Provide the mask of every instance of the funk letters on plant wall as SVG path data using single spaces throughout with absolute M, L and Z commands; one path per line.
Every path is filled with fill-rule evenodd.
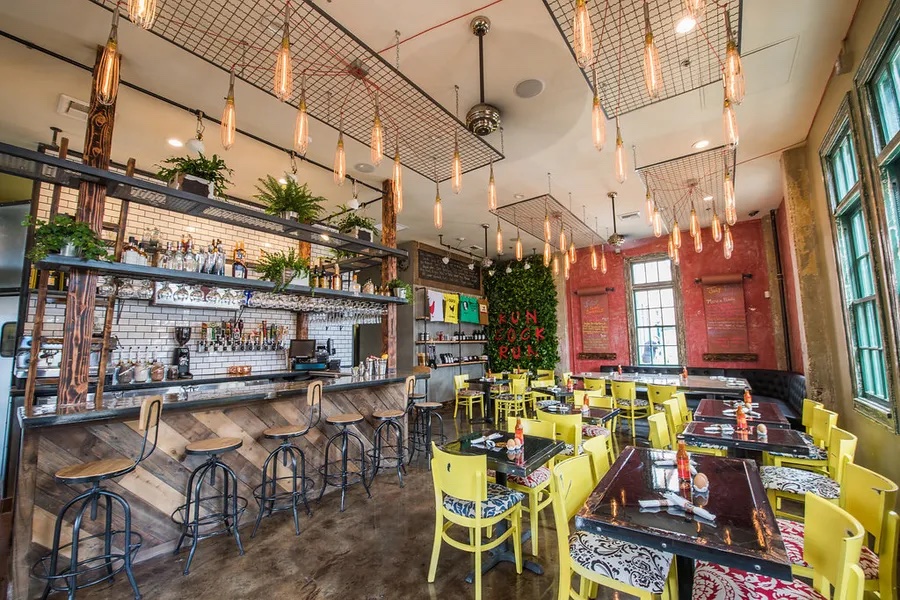
M 497 321 L 493 327 L 493 341 L 498 344 L 498 355 L 501 360 L 510 359 L 517 360 L 537 356 L 535 345 L 545 340 L 545 328 L 539 325 L 537 310 L 526 310 L 522 312 L 518 311 L 497 314 Z

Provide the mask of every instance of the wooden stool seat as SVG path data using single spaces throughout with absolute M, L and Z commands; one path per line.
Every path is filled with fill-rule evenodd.
M 277 439 L 294 437 L 302 434 L 308 429 L 304 426 L 300 425 L 286 425 L 284 426 L 274 427 L 266 429 L 263 433 L 264 437 L 271 439 Z
M 390 419 L 402 417 L 405 413 L 405 411 L 394 409 L 387 409 L 373 412 L 373 417 L 377 419 Z
M 436 402 L 424 402 L 416 404 L 416 408 L 423 408 L 430 409 L 441 408 L 443 403 Z
M 342 413 L 327 417 L 326 421 L 331 424 L 340 425 L 345 425 L 354 424 L 363 421 L 364 417 L 358 413 Z
M 224 437 L 220 438 L 215 438 L 189 443 L 185 448 L 185 452 L 190 455 L 195 454 L 212 454 L 224 452 L 236 449 L 241 447 L 243 442 L 240 438 L 230 437 Z
M 134 460 L 124 459 L 105 459 L 64 467 L 55 473 L 56 480 L 73 483 L 113 477 L 126 471 L 135 466 Z

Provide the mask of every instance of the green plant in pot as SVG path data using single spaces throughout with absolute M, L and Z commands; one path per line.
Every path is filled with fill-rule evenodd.
M 201 153 L 196 158 L 188 157 L 172 157 L 163 161 L 157 174 L 160 179 L 169 182 L 169 185 L 188 192 L 212 198 L 225 196 L 225 191 L 232 182 L 228 178 L 233 172 L 225 163 L 223 159 L 214 154 L 208 158 Z
M 255 268 L 261 279 L 275 283 L 275 291 L 283 291 L 295 278 L 305 276 L 309 271 L 309 261 L 301 256 L 292 248 L 287 252 L 281 251 L 269 253 L 261 250 L 260 257 Z
M 299 184 L 289 176 L 283 184 L 269 174 L 265 179 L 259 179 L 260 185 L 256 188 L 258 192 L 254 197 L 265 205 L 265 210 L 268 214 L 277 215 L 295 220 L 302 223 L 311 223 L 317 220 L 322 210 L 322 204 L 327 200 L 323 197 L 313 195 L 307 184 Z
M 373 241 L 375 236 L 376 226 L 374 219 L 361 215 L 355 210 L 351 209 L 345 205 L 337 207 L 344 212 L 341 219 L 334 225 L 340 233 L 353 235 L 355 237 L 369 241 Z M 360 235 L 361 231 L 370 233 L 367 235 Z
M 97 260 L 106 258 L 108 254 L 104 241 L 91 229 L 87 223 L 76 221 L 72 216 L 65 214 L 58 214 L 47 222 L 32 219 L 30 216 L 23 222 L 23 226 L 35 226 L 33 246 L 28 254 L 28 258 L 36 263 L 50 254 L 62 254 L 68 256 L 78 256 L 90 260 Z
M 412 286 L 408 283 L 396 278 L 391 280 L 387 283 L 387 287 L 392 290 L 393 296 L 411 301 L 412 301 Z

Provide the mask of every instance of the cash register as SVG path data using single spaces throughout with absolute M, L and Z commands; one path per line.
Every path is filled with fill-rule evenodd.
M 290 341 L 289 350 L 289 364 L 291 370 L 300 372 L 323 371 L 327 369 L 329 356 L 326 350 L 318 350 L 316 346 L 316 340 L 304 339 L 295 339 Z

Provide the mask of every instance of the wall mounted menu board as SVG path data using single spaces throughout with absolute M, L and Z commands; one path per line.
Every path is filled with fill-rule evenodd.
M 469 270 L 469 263 L 458 260 L 451 257 L 449 263 L 445 264 L 442 259 L 447 255 L 438 254 L 419 247 L 417 254 L 417 275 L 420 285 L 430 285 L 444 289 L 456 291 L 470 291 L 481 294 L 481 270 L 477 265 L 475 269 Z
M 708 353 L 733 354 L 748 353 L 749 343 L 745 307 L 742 274 L 703 277 L 700 282 L 703 287 L 703 294 L 707 331 Z
M 580 302 L 580 311 L 582 342 L 582 353 L 605 353 L 609 351 L 609 296 L 605 293 L 587 295 L 579 294 Z

